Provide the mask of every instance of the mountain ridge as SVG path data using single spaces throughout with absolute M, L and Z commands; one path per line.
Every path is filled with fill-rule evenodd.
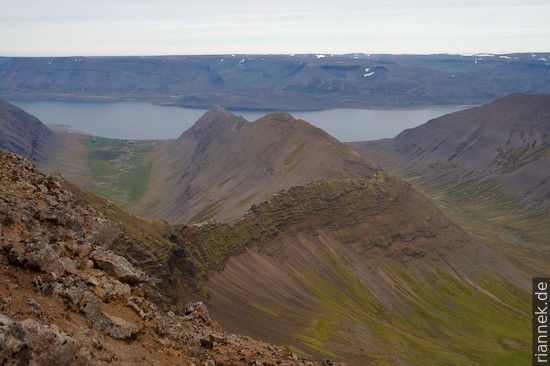
M 251 218 L 258 217 L 262 234 L 247 233 L 253 240 L 241 250 L 232 253 L 223 266 L 209 275 L 206 284 L 209 295 L 207 301 L 212 312 L 227 328 L 268 340 L 291 339 L 294 345 L 314 355 L 322 354 L 358 365 L 371 358 L 376 351 L 394 355 L 413 364 L 417 362 L 391 346 L 382 344 L 367 335 L 374 332 L 381 338 L 394 333 L 408 332 L 409 325 L 397 324 L 390 320 L 399 313 L 412 311 L 401 286 L 410 286 L 411 279 L 432 288 L 432 297 L 444 289 L 429 278 L 448 275 L 472 286 L 469 291 L 481 291 L 480 278 L 490 274 L 503 276 L 525 290 L 530 286 L 526 278 L 489 248 L 450 222 L 425 198 L 400 180 L 380 174 L 367 182 L 353 180 L 346 184 L 359 184 L 360 190 L 341 191 L 338 181 L 317 182 L 283 192 L 268 202 L 254 208 L 229 231 L 213 236 L 215 228 L 208 230 L 210 243 L 232 242 L 247 244 L 240 233 L 249 231 Z M 334 199 L 330 204 L 318 206 L 295 198 L 313 188 L 314 197 L 320 197 L 319 188 L 323 194 Z M 303 222 L 288 213 L 303 207 L 313 209 Z M 204 250 L 211 255 L 217 251 L 213 245 Z M 357 327 L 357 333 L 346 333 L 347 327 Z M 328 335 L 317 327 L 332 329 Z M 200 242 L 199 236 L 192 236 L 193 243 Z M 385 356 L 380 356 L 380 364 L 388 360 Z M 450 296 L 446 301 L 457 302 Z M 431 309 L 435 314 L 442 310 Z
M 323 363 L 310 361 L 298 356 L 287 348 L 276 346 L 224 331 L 218 323 L 211 319 L 203 303 L 190 303 L 178 310 L 179 315 L 164 308 L 167 303 L 151 297 L 158 279 L 145 274 L 137 263 L 131 264 L 124 255 L 128 253 L 122 244 L 124 235 L 132 235 L 126 221 L 121 223 L 103 215 L 110 210 L 97 205 L 97 198 L 81 200 L 86 194 L 66 184 L 60 176 L 40 174 L 29 160 L 11 153 L 0 151 L 0 228 L 0 276 L 2 283 L 0 290 L 0 359 L 6 364 L 77 365 L 180 364 L 228 364 L 241 366 L 260 363 L 306 365 L 336 364 L 327 359 Z M 154 237 L 146 235 L 152 231 L 142 223 L 141 243 L 133 244 L 155 246 L 151 243 L 144 243 Z M 128 220 L 128 214 L 120 213 L 118 219 Z M 133 254 L 138 254 L 134 245 L 129 245 Z M 108 248 L 125 253 L 120 256 Z M 145 263 L 151 275 L 152 266 Z
M 518 93 L 502 98 L 483 106 L 447 115 L 430 121 L 422 126 L 404 131 L 393 139 L 379 142 L 351 144 L 369 156 L 375 157 L 392 171 L 402 170 L 435 176 L 447 170 L 450 175 L 455 174 L 448 169 L 455 167 L 464 172 L 460 178 L 455 175 L 447 182 L 449 190 L 469 179 L 480 181 L 493 177 L 498 179 L 503 188 L 514 193 L 525 203 L 544 211 L 548 210 L 550 202 L 547 189 L 550 164 L 548 157 L 550 145 L 550 94 L 528 95 Z
M 59 142 L 57 135 L 36 118 L 30 115 L 18 108 L 0 99 L 0 130 L 2 130 L 2 134 L 0 134 L 0 149 L 2 149 L 14 152 L 38 162 L 45 162 L 48 158 L 48 149 Z
M 166 218 L 183 224 L 141 220 L 98 198 L 75 187 L 72 194 L 114 223 L 102 226 L 101 235 L 90 236 L 105 241 L 102 249 L 88 257 L 101 269 L 107 252 L 124 258 L 134 266 L 141 264 L 141 272 L 131 278 L 132 282 L 150 278 L 136 289 L 184 316 L 187 301 L 205 301 L 210 311 L 227 329 L 272 342 L 290 344 L 295 352 L 319 359 L 326 357 L 354 365 L 425 364 L 426 360 L 459 366 L 468 363 L 524 364 L 529 357 L 529 332 L 524 325 L 530 318 L 530 269 L 509 258 L 508 253 L 482 236 L 467 232 L 447 218 L 429 199 L 401 179 L 386 175 L 378 166 L 317 128 L 284 113 L 271 114 L 251 123 L 216 107 L 176 140 L 140 143 L 81 137 L 89 166 L 108 176 L 123 169 L 117 164 L 146 147 L 141 156 L 126 165 L 151 164 L 150 175 L 143 178 L 152 190 L 142 196 L 166 209 Z M 196 348 L 187 350 L 169 341 L 170 349 L 190 358 L 204 353 L 211 357 L 227 342 L 202 334 L 202 340 L 189 343 Z M 18 264 L 33 263 L 35 241 L 16 241 L 7 249 Z M 93 315 L 98 328 L 109 329 L 114 323 L 96 311 L 95 298 L 86 294 L 87 302 L 73 301 L 78 311 Z M 72 224 L 71 214 L 64 224 L 47 211 L 29 215 L 47 221 L 33 227 Z M 46 188 L 30 185 L 28 197 L 39 203 Z M 166 322 L 157 323 L 156 329 L 177 339 L 179 333 L 168 330 Z M 123 313 L 132 324 L 140 324 L 133 314 Z M 125 332 L 136 335 L 134 326 L 124 326 Z M 87 243 L 87 237 L 69 245 L 78 246 Z M 66 248 L 54 239 L 50 246 Z M 180 318 L 174 318 L 179 327 L 186 327 Z
M 207 113 L 177 139 L 160 146 L 151 158 L 153 165 L 151 188 L 131 211 L 138 214 L 161 218 L 171 222 L 199 221 L 213 218 L 222 220 L 240 217 L 251 204 L 261 202 L 274 193 L 294 184 L 302 184 L 320 178 L 343 177 L 368 177 L 378 170 L 377 166 L 323 131 L 306 122 L 295 119 L 287 113 L 272 113 L 253 122 L 249 122 L 220 108 L 217 108 Z

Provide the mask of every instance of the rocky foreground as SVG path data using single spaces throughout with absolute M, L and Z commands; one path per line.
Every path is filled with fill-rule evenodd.
M 112 234 L 118 224 L 99 213 L 96 209 L 78 200 L 60 177 L 53 175 L 46 176 L 38 172 L 30 161 L 17 155 L 0 152 L 0 365 L 70 365 L 133 364 L 172 365 L 334 365 L 333 361 L 313 362 L 299 357 L 287 347 L 280 347 L 226 332 L 209 316 L 206 307 L 201 302 L 188 304 L 179 314 L 163 310 L 162 306 L 151 300 L 148 294 L 155 283 L 146 273 L 123 257 L 108 249 Z

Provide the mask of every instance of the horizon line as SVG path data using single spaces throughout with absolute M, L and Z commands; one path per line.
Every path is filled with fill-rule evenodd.
M 414 53 L 393 53 L 389 52 L 381 53 L 352 52 L 340 53 L 315 52 L 295 53 L 229 53 L 179 54 L 115 54 L 111 55 L 107 54 L 103 55 L 95 54 L 84 55 L 84 54 L 36 55 L 8 55 L 0 54 L 1 58 L 61 58 L 84 57 L 90 58 L 95 57 L 150 57 L 188 57 L 228 56 L 230 57 L 245 56 L 315 56 L 318 58 L 322 58 L 340 56 L 378 56 L 382 55 L 397 56 L 420 56 L 441 55 L 471 57 L 473 56 L 482 57 L 487 57 L 501 55 L 526 54 L 548 54 L 550 51 L 515 51 L 513 52 L 477 52 L 473 53 L 467 52 L 456 52 Z

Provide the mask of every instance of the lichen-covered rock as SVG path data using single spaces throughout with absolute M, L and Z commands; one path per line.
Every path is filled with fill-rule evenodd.
M 124 320 L 118 317 L 106 314 L 102 314 L 98 321 L 94 322 L 94 326 L 105 334 L 114 338 L 121 339 L 133 339 L 140 329 L 137 325 Z
M 46 242 L 44 238 L 32 238 L 31 240 L 25 241 L 25 258 L 29 267 L 47 273 L 52 273 L 60 277 L 64 272 L 63 265 L 57 252 Z
M 25 332 L 20 324 L 13 321 L 0 313 L 0 364 L 5 365 L 28 365 L 31 359 L 31 355 L 28 346 L 24 340 L 25 336 Z
M 82 296 L 79 307 L 82 312 L 95 328 L 99 330 L 105 334 L 114 338 L 123 339 L 129 339 L 134 337 L 139 331 L 139 327 L 136 325 L 114 316 L 109 315 L 104 313 L 102 307 L 103 303 L 99 297 L 89 291 L 85 291 Z
M 42 325 L 31 319 L 26 319 L 20 323 L 25 332 L 25 339 L 29 347 L 33 361 L 40 365 L 85 365 L 89 363 L 86 353 L 82 351 L 81 347 L 73 338 L 62 332 L 54 325 Z
M 127 305 L 135 310 L 142 320 L 149 320 L 159 313 L 158 312 L 157 307 L 152 303 L 148 301 L 144 298 L 139 296 L 132 296 L 128 301 Z
M 190 320 L 195 320 L 195 319 L 208 324 L 211 322 L 211 319 L 207 308 L 201 300 L 199 302 L 187 304 L 185 308 L 185 316 Z
M 123 282 L 134 284 L 145 282 L 148 280 L 148 276 L 142 271 L 137 269 L 125 258 L 120 256 L 109 250 L 105 250 L 97 247 L 90 255 L 97 267 L 101 269 L 111 276 L 113 276 Z
M 55 325 L 43 325 L 31 319 L 27 319 L 20 322 L 14 321 L 5 316 L 0 313 L 0 364 L 5 365 L 86 365 L 90 363 L 89 354 L 74 339 L 58 329 Z
M 34 270 L 53 274 L 56 276 L 61 276 L 64 272 L 63 265 L 58 254 L 44 238 L 38 237 L 32 237 L 34 238 L 26 239 L 9 249 L 8 258 L 12 264 L 22 265 Z

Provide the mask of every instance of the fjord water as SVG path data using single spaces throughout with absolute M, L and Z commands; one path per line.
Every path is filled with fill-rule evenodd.
M 170 106 L 161 106 L 139 102 L 92 102 L 70 101 L 36 101 L 14 100 L 10 102 L 36 117 L 48 125 L 68 125 L 70 129 L 104 137 L 124 139 L 173 139 L 178 137 L 195 123 L 207 110 L 203 109 L 193 109 Z M 343 142 L 374 140 L 384 138 L 392 138 L 405 129 L 415 127 L 437 117 L 468 108 L 469 106 L 440 106 L 418 109 L 379 110 L 371 109 L 338 109 L 315 111 L 299 111 L 289 112 L 292 116 L 305 120 L 322 129 Z M 249 121 L 254 121 L 270 111 L 254 111 L 232 110 L 234 114 L 242 116 Z

